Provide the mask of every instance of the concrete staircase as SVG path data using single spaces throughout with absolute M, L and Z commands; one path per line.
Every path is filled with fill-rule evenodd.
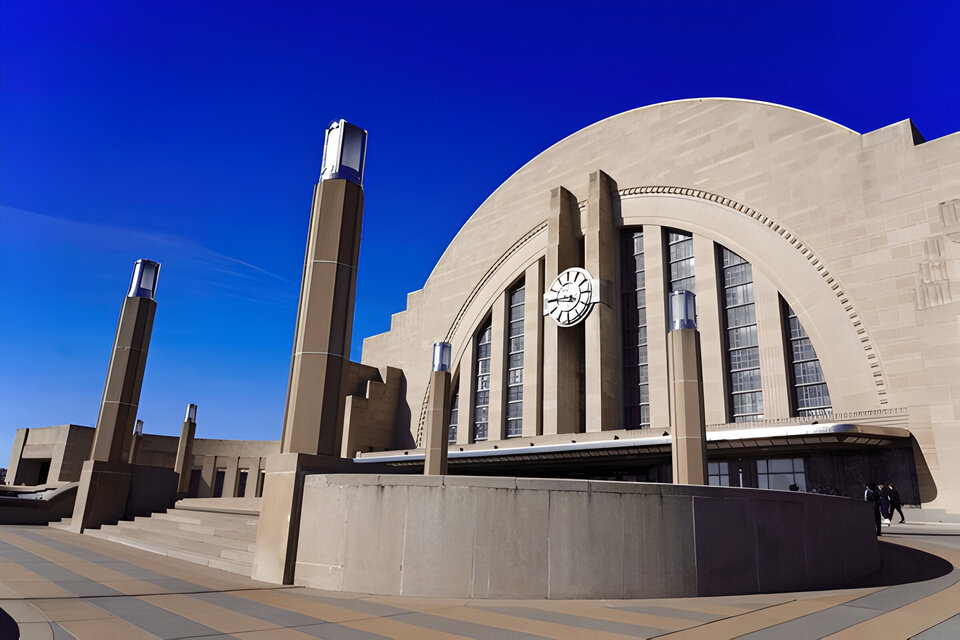
M 186 499 L 178 501 L 173 509 L 147 517 L 138 517 L 131 521 L 123 521 L 96 529 L 85 530 L 84 534 L 159 554 L 247 576 L 251 576 L 259 513 L 259 498 L 223 498 L 219 499 Z

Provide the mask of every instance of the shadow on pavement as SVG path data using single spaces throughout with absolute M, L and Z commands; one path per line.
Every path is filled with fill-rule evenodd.
M 881 568 L 874 573 L 846 586 L 854 588 L 869 587 L 882 587 L 929 580 L 941 577 L 953 571 L 954 567 L 950 562 L 938 556 L 912 548 L 893 543 L 878 541 L 881 560 Z
M 1 608 L 0 609 L 0 638 L 7 640 L 15 640 L 21 637 L 20 636 L 19 627 L 12 617 Z

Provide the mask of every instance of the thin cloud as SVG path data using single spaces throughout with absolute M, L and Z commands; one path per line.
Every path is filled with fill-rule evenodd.
M 48 247 L 52 241 L 82 252 L 93 252 L 102 256 L 129 252 L 129 247 L 136 247 L 138 254 L 147 257 L 154 257 L 178 273 L 177 287 L 182 291 L 188 289 L 202 296 L 225 296 L 262 304 L 276 304 L 286 302 L 297 294 L 298 288 L 291 280 L 251 263 L 207 248 L 192 240 L 178 236 L 129 228 L 108 224 L 74 220 L 0 205 L 0 245 L 37 241 Z

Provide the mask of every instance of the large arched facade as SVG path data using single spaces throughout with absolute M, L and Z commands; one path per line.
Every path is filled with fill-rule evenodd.
M 364 340 L 363 364 L 402 368 L 405 380 L 393 440 L 364 439 L 360 423 L 349 442 L 369 458 L 417 461 L 422 435 L 432 342 L 446 340 L 453 349 L 452 471 L 458 472 L 539 474 L 665 480 L 670 458 L 661 439 L 669 424 L 666 369 L 666 297 L 672 287 L 696 289 L 713 482 L 769 487 L 787 478 L 846 490 L 867 480 L 908 484 L 914 499 L 960 509 L 955 463 L 960 457 L 960 333 L 958 322 L 960 135 L 924 142 L 909 120 L 863 135 L 812 115 L 776 105 L 727 99 L 677 101 L 634 110 L 594 124 L 549 148 L 513 175 L 474 213 L 448 247 L 422 290 L 409 294 L 407 309 L 395 315 L 389 332 Z M 602 300 L 581 325 L 564 329 L 542 314 L 543 293 L 561 270 L 582 266 L 602 283 Z

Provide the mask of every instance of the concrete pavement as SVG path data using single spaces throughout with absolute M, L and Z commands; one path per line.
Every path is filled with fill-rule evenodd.
M 854 588 L 830 591 L 699 598 L 643 600 L 520 601 L 385 597 L 326 592 L 307 588 L 273 586 L 229 573 L 90 537 L 39 526 L 0 526 L 0 608 L 13 619 L 0 620 L 0 638 L 7 639 L 14 621 L 24 639 L 117 638 L 225 638 L 262 639 L 327 638 L 339 640 L 474 638 L 485 640 L 540 638 L 582 639 L 667 638 L 918 638 L 925 640 L 960 637 L 960 569 L 960 526 L 929 524 L 894 525 L 884 528 L 884 570 Z

